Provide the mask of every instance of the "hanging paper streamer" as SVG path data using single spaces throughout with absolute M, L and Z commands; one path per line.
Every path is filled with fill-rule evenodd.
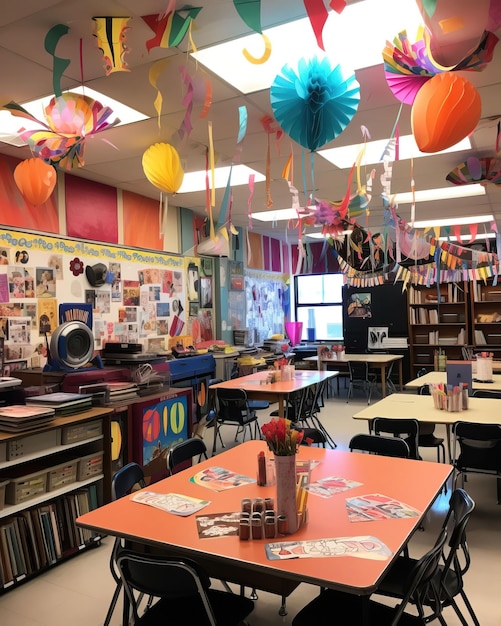
M 323 42 L 322 32 L 328 17 L 328 12 L 324 3 L 324 0 L 303 0 L 307 13 L 319 47 L 323 50 L 325 50 Z M 332 0 L 328 5 L 338 13 L 342 12 L 346 5 L 345 0 Z
M 474 130 L 480 119 L 482 105 L 479 93 L 471 83 L 462 77 L 454 73 L 444 73 L 436 75 L 421 87 L 412 105 L 411 116 L 412 131 L 418 147 L 422 152 L 431 153 L 439 152 L 459 142 Z
M 191 118 L 193 107 L 194 90 L 191 76 L 188 72 L 186 66 L 181 66 L 179 69 L 184 84 L 186 88 L 186 92 L 183 99 L 182 103 L 185 108 L 185 114 L 181 126 L 178 131 L 178 134 L 181 139 L 187 138 L 190 134 L 193 128 Z
M 433 76 L 440 73 L 452 71 L 482 71 L 493 58 L 494 49 L 498 41 L 497 36 L 492 33 L 486 32 L 475 50 L 465 58 L 455 65 L 446 67 L 439 64 L 431 55 L 429 48 L 429 33 L 422 26 L 418 30 L 416 43 L 410 43 L 405 30 L 399 33 L 392 44 L 387 41 L 382 53 L 384 63 L 385 77 L 389 87 L 395 97 L 402 102 L 411 105 L 421 87 Z
M 130 51 L 127 46 L 126 39 L 126 32 L 129 28 L 127 25 L 131 17 L 93 17 L 96 26 L 94 35 L 97 39 L 98 46 L 103 55 L 104 65 L 105 72 L 107 76 L 113 72 L 122 71 L 130 71 L 125 60 L 125 55 Z
M 267 208 L 271 208 L 273 201 L 271 195 L 271 142 L 270 135 L 275 134 L 277 151 L 279 152 L 279 145 L 283 132 L 281 129 L 276 127 L 275 122 L 272 117 L 266 115 L 261 118 L 261 123 L 267 135 L 267 145 L 266 168 L 266 186 Z
M 315 57 L 310 61 L 301 58 L 295 71 L 289 65 L 285 65 L 275 79 L 270 90 L 270 99 L 275 118 L 285 132 L 294 140 L 305 148 L 314 151 L 341 134 L 351 121 L 358 108 L 360 97 L 360 88 L 354 74 L 346 75 L 340 65 L 332 67 L 328 58 L 320 59 Z
M 233 0 L 234 7 L 245 24 L 252 30 L 258 33 L 262 33 L 260 13 L 261 13 L 261 0 Z
M 446 176 L 446 180 L 456 185 L 464 185 L 478 183 L 485 183 L 489 182 L 495 185 L 501 185 L 501 160 L 489 157 L 480 159 L 476 157 L 472 157 L 454 169 Z
M 270 58 L 272 50 L 272 45 L 270 40 L 266 34 L 262 33 L 261 36 L 263 41 L 264 47 L 263 53 L 260 57 L 256 57 L 250 54 L 246 48 L 243 49 L 242 52 L 247 61 L 255 65 L 264 64 Z
M 63 73 L 70 64 L 70 60 L 58 57 L 55 55 L 55 51 L 60 38 L 68 33 L 69 29 L 65 24 L 58 24 L 50 29 L 45 38 L 44 46 L 46 51 L 53 57 L 53 92 L 56 97 L 61 95 L 61 88 L 60 84 Z
M 37 130 L 23 131 L 19 134 L 22 139 L 27 142 L 33 154 L 48 163 L 67 169 L 84 166 L 84 153 L 86 138 L 97 134 L 114 126 L 121 121 L 117 118 L 111 122 L 109 118 L 113 115 L 113 111 L 99 102 L 89 97 L 65 91 L 61 96 L 51 99 L 44 111 L 46 123 L 41 122 L 14 101 L 0 107 L 17 117 L 21 117 L 38 123 L 44 128 Z
M 167 48 L 179 45 L 185 36 L 189 28 L 191 23 L 198 15 L 203 7 L 192 7 L 175 11 L 169 11 L 163 15 L 154 14 L 150 15 L 142 16 L 142 18 L 149 27 L 155 34 L 153 38 L 146 41 L 146 47 L 149 53 L 153 47 Z
M 162 110 L 163 98 L 162 94 L 157 85 L 157 81 L 160 76 L 164 71 L 169 62 L 169 59 L 165 58 L 154 62 L 150 68 L 148 78 L 149 76 L 149 81 L 153 88 L 157 90 L 157 95 L 154 101 L 154 107 L 157 113 L 158 119 L 158 127 L 161 128 L 161 114 Z

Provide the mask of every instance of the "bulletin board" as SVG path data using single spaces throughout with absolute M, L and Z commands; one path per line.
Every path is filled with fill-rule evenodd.
M 201 258 L 187 258 L 162 252 L 137 249 L 72 239 L 52 235 L 0 228 L 0 337 L 5 338 L 3 376 L 14 370 L 29 367 L 42 367 L 46 361 L 46 346 L 51 334 L 62 321 L 59 316 L 59 303 L 86 303 L 92 306 L 91 326 L 94 334 L 96 350 L 100 350 L 107 341 L 143 343 L 146 350 L 166 349 L 168 338 L 190 334 L 194 330 L 199 338 L 212 338 L 212 284 L 207 263 L 202 263 Z M 91 284 L 89 277 L 93 276 L 88 268 L 94 269 L 104 284 Z

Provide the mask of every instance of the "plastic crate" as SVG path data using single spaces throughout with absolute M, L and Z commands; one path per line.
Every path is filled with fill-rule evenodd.
M 97 475 L 102 474 L 103 470 L 103 452 L 101 451 L 80 458 L 78 462 L 77 479 L 78 481 L 82 481 Z
M 46 493 L 47 475 L 47 470 L 42 472 L 38 472 L 9 480 L 6 486 L 5 503 L 15 505 L 23 503 L 41 494 Z
M 77 476 L 77 472 L 78 458 L 58 465 L 48 469 L 47 474 L 47 491 L 50 492 L 63 487 L 69 484 L 76 482 Z
M 62 439 L 61 437 L 62 444 L 70 444 L 100 436 L 103 434 L 102 427 L 102 420 L 94 420 L 89 422 L 74 424 L 63 427 L 62 432 Z

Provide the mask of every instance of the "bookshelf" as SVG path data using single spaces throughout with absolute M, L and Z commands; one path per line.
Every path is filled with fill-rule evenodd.
M 501 359 L 501 284 L 493 285 L 493 280 L 489 279 L 485 282 L 476 281 L 471 283 L 470 299 L 471 305 L 472 345 L 475 353 L 484 351 L 493 352 L 495 359 Z
M 41 429 L 15 433 L 0 432 L 0 593 L 5 592 L 66 559 L 100 542 L 102 536 L 76 527 L 74 520 L 81 514 L 110 501 L 111 463 L 110 408 L 94 407 L 84 412 L 66 417 L 56 417 L 52 423 Z
M 435 368 L 435 355 L 441 351 L 447 359 L 457 360 L 462 358 L 462 348 L 469 344 L 469 283 L 464 283 L 444 283 L 430 287 L 413 285 L 408 288 L 408 311 L 411 372 L 411 378 L 415 378 L 422 368 L 432 372 Z

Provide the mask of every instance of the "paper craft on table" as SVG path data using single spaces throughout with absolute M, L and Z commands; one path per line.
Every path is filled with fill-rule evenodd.
M 133 495 L 131 499 L 136 502 L 154 507 L 176 515 L 184 516 L 188 516 L 202 509 L 208 505 L 210 501 L 173 493 L 163 494 L 147 491 L 139 491 Z
M 219 537 L 228 536 L 238 536 L 239 532 L 239 526 L 240 512 L 232 512 L 230 513 L 217 513 L 197 516 L 196 519 L 199 538 Z
M 393 554 L 387 546 L 374 536 L 356 536 L 354 537 L 344 537 L 313 540 L 299 541 L 276 542 L 265 545 L 266 555 L 269 560 L 283 560 L 295 558 L 332 557 L 346 556 L 378 560 L 386 560 Z
M 346 499 L 346 504 L 348 517 L 351 522 L 366 521 L 372 521 L 390 519 L 396 519 L 417 517 L 420 514 L 418 510 L 406 504 L 387 496 L 379 494 L 370 494 Z
M 310 493 L 326 498 L 328 498 L 336 494 L 362 485 L 362 483 L 344 478 L 332 476 L 318 480 L 318 481 L 306 485 L 305 489 Z
M 213 466 L 199 472 L 189 479 L 190 481 L 202 486 L 204 486 L 215 491 L 221 491 L 235 487 L 255 483 L 257 479 L 246 476 L 217 466 Z

